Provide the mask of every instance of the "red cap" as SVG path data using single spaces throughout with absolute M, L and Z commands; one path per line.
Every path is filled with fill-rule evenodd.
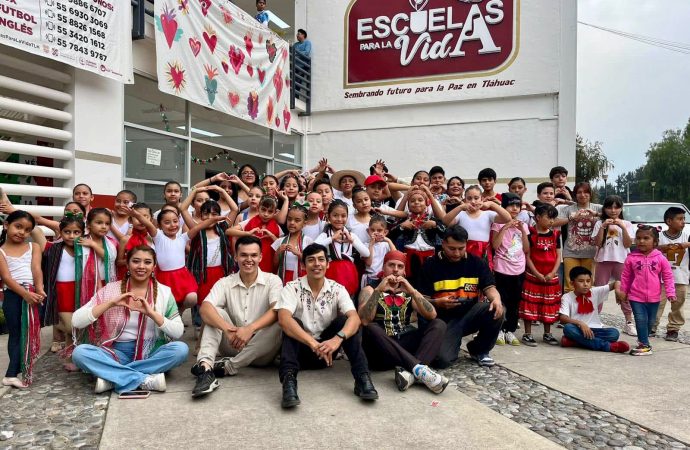
M 394 250 L 387 252 L 384 258 L 384 264 L 392 260 L 398 261 L 404 263 L 406 263 L 406 254 L 398 250 Z
M 381 177 L 377 175 L 369 175 L 371 176 L 367 177 L 364 184 L 367 186 L 377 183 L 381 183 L 386 184 L 386 181 Z

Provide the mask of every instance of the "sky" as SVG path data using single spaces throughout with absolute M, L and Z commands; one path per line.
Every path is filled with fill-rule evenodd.
M 602 142 L 603 151 L 615 167 L 610 173 L 610 179 L 615 180 L 616 176 L 645 164 L 645 154 L 651 143 L 659 141 L 664 130 L 684 128 L 690 117 L 690 55 L 659 48 L 579 24 L 578 28 L 577 97 L 577 131 L 585 139 Z M 578 0 L 578 20 L 599 26 L 690 45 L 690 0 Z

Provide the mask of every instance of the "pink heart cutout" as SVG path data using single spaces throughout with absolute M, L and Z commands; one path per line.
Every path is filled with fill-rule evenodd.
M 240 98 L 239 94 L 234 92 L 229 92 L 228 95 L 230 103 L 233 108 L 236 107 L 240 100 Z
M 265 79 L 266 71 L 261 69 L 262 68 L 257 68 L 258 76 L 259 79 L 261 84 L 263 84 Z
M 254 71 L 254 69 L 252 65 L 248 64 L 246 67 L 246 69 L 250 77 L 253 77 Z
M 286 108 L 283 112 L 283 117 L 285 130 L 287 131 L 288 129 L 291 118 L 291 114 L 289 110 Z
M 203 37 L 212 54 L 213 53 L 214 53 L 217 43 L 217 35 L 215 34 L 209 35 L 205 30 L 203 33 Z
M 238 74 L 244 61 L 245 57 L 244 53 L 240 49 L 235 47 L 231 45 L 228 53 L 230 58 L 230 62 L 233 69 L 236 74 Z
M 201 43 L 198 39 L 194 38 L 189 38 L 189 44 L 191 49 L 194 56 L 197 57 L 201 49 Z

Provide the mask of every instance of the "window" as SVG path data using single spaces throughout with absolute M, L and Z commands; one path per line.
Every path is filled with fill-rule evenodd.
M 269 129 L 198 105 L 191 104 L 191 137 L 200 140 L 253 153 L 264 155 L 271 157 L 270 134 Z
M 283 161 L 301 165 L 302 161 L 302 150 L 301 148 L 302 136 L 297 134 L 285 135 L 281 133 L 274 133 L 274 156 L 275 158 Z
M 187 175 L 187 144 L 185 140 L 128 127 L 124 130 L 126 135 L 125 154 L 125 179 L 149 180 L 163 182 L 174 180 L 186 185 Z
M 182 135 L 186 135 L 186 102 L 181 98 L 165 94 L 159 91 L 156 82 L 136 75 L 134 84 L 125 86 L 125 121 L 131 123 L 154 129 Z

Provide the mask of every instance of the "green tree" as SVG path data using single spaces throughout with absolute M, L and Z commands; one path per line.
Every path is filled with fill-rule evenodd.
M 602 179 L 603 175 L 607 174 L 614 166 L 608 159 L 603 152 L 602 147 L 602 143 L 597 141 L 593 143 L 584 139 L 578 134 L 576 138 L 576 182 L 590 182 L 594 180 Z
M 644 178 L 650 182 L 655 181 L 655 199 L 661 201 L 672 201 L 690 204 L 690 120 L 683 129 L 668 130 L 663 133 L 661 141 L 651 144 L 646 154 L 647 162 L 644 168 Z

